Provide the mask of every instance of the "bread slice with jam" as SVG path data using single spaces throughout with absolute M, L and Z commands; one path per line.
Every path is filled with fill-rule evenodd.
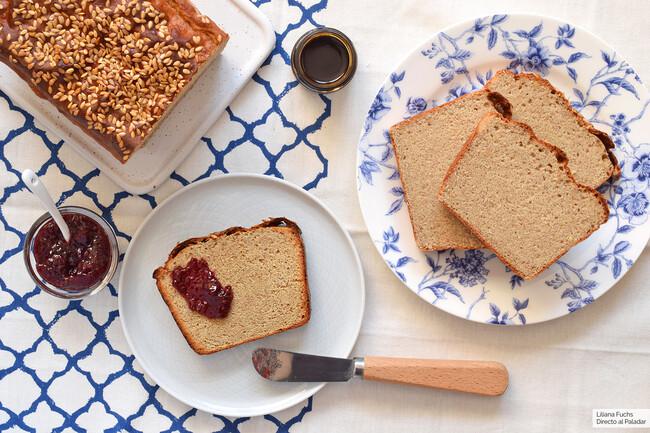
M 301 326 L 307 323 L 310 317 L 310 299 L 307 277 L 304 247 L 299 227 L 287 218 L 272 218 L 249 228 L 235 227 L 203 237 L 189 239 L 180 243 L 173 249 L 164 265 L 155 270 L 153 275 L 158 289 L 183 335 L 193 350 L 200 354 L 209 354 Z M 230 308 L 217 312 L 216 317 L 207 317 L 199 299 L 187 297 L 179 290 L 177 272 L 182 272 L 202 261 L 206 263 L 216 287 L 206 287 L 205 290 L 221 291 L 214 296 L 231 295 Z

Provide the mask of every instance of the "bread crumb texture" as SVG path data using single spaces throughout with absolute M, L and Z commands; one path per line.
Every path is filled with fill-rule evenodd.
M 217 351 L 303 325 L 308 321 L 310 316 L 309 293 L 306 276 L 304 249 L 299 229 L 295 226 L 256 226 L 249 229 L 234 230 L 231 234 L 227 231 L 188 241 L 188 245 L 179 250 L 175 250 L 165 266 L 156 270 L 157 285 L 181 330 L 194 350 L 203 354 Z M 185 266 L 191 258 L 205 259 L 219 281 L 224 285 L 231 285 L 233 292 L 233 300 L 230 312 L 225 319 L 210 319 L 191 310 L 183 296 L 171 285 L 171 271 L 177 266 Z
M 518 275 L 530 279 L 548 267 L 571 247 L 588 236 L 607 220 L 609 211 L 606 203 L 595 190 L 576 183 L 568 168 L 564 154 L 553 146 L 538 139 L 527 126 L 495 115 L 488 115 L 480 124 L 450 169 L 440 192 L 440 200 L 455 214 Z
M 468 138 L 474 127 L 485 114 L 495 110 L 487 91 L 477 91 L 454 100 L 393 126 L 390 131 L 415 237 L 418 247 L 424 250 L 438 250 L 452 248 L 482 248 L 482 243 L 463 226 L 436 198 L 436 194 L 451 163 Z
M 615 168 L 609 156 L 605 145 L 591 124 L 572 108 L 563 94 L 557 90 L 546 80 L 534 74 L 514 74 L 509 71 L 500 71 L 485 85 L 489 90 L 500 93 L 512 104 L 512 119 L 529 125 L 540 139 L 560 148 L 568 157 L 569 167 L 578 183 L 595 188 L 601 185 L 615 172 Z

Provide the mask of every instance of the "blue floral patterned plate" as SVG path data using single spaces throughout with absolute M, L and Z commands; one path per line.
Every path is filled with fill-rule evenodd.
M 474 321 L 506 325 L 530 324 L 555 318 L 579 310 L 609 290 L 633 264 L 646 245 L 650 234 L 648 218 L 650 193 L 650 125 L 649 94 L 632 68 L 606 44 L 585 30 L 551 18 L 526 15 L 494 15 L 457 25 L 435 35 L 412 52 L 388 77 L 377 94 L 368 112 L 358 147 L 358 193 L 363 214 L 370 234 L 386 263 L 404 284 L 426 301 L 449 313 Z M 575 247 L 534 280 L 526 282 L 510 272 L 490 250 L 450 250 L 441 252 L 423 253 L 416 247 L 393 153 L 387 135 L 390 126 L 417 113 L 479 88 L 498 70 L 503 68 L 540 73 L 566 94 L 574 107 L 598 128 L 610 134 L 616 143 L 616 154 L 622 168 L 622 178 L 599 188 L 611 207 L 609 221 L 590 237 Z

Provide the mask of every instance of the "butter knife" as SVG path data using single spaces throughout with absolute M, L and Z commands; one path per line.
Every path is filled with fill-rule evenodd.
M 371 356 L 347 359 L 326 357 L 265 348 L 259 348 L 253 351 L 252 358 L 253 364 L 257 372 L 266 379 L 274 381 L 299 382 L 336 382 L 347 381 L 354 377 L 370 380 L 428 387 L 491 396 L 497 396 L 503 394 L 508 386 L 509 377 L 506 367 L 501 363 L 489 361 L 446 360 L 398 358 Z

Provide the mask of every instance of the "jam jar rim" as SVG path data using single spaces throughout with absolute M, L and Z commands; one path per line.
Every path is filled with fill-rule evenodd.
M 36 269 L 36 261 L 33 252 L 33 248 L 36 237 L 36 235 L 45 224 L 52 219 L 51 215 L 47 212 L 38 217 L 32 225 L 26 235 L 23 250 L 23 256 L 26 269 L 32 280 L 40 289 L 51 295 L 61 298 L 73 300 L 80 299 L 96 294 L 107 286 L 112 279 L 116 271 L 119 260 L 119 250 L 116 233 L 112 227 L 102 216 L 91 210 L 83 207 L 70 205 L 57 208 L 63 214 L 72 214 L 77 213 L 88 217 L 99 224 L 106 234 L 109 241 L 111 256 L 111 261 L 108 269 L 104 277 L 95 284 L 87 288 L 80 290 L 68 290 L 53 285 L 44 280 L 38 273 Z
M 318 27 L 304 33 L 295 43 L 291 53 L 291 65 L 293 74 L 300 83 L 308 89 L 319 94 L 325 94 L 335 92 L 346 86 L 352 79 L 355 74 L 357 67 L 357 54 L 353 44 L 347 35 L 337 29 L 329 27 Z M 342 75 L 335 80 L 325 83 L 319 83 L 308 78 L 302 66 L 301 58 L 303 50 L 308 43 L 317 38 L 323 36 L 328 36 L 337 39 L 344 47 L 348 54 L 348 64 Z

